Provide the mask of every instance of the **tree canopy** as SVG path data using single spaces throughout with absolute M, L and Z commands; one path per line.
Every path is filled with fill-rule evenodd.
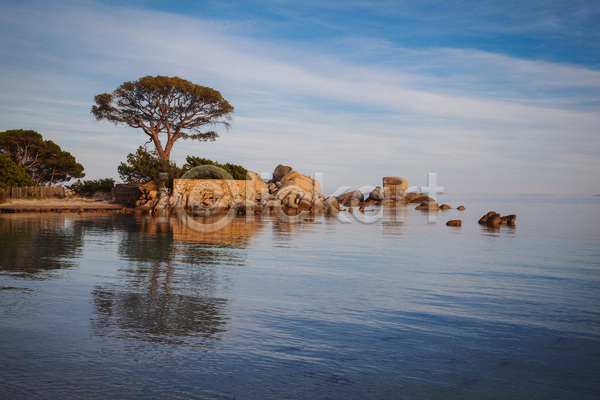
M 211 88 L 198 85 L 178 77 L 146 76 L 132 82 L 125 82 L 113 92 L 100 94 L 94 97 L 95 104 L 90 111 L 98 121 L 106 120 L 116 125 L 123 124 L 142 130 L 154 145 L 160 160 L 168 163 L 173 145 L 179 139 L 189 139 L 201 141 L 214 141 L 218 136 L 217 132 L 200 130 L 206 125 L 224 124 L 228 128 L 234 108 L 221 96 L 220 92 Z
M 44 140 L 41 134 L 32 130 L 24 130 L 11 130 L 0 132 L 0 153 L 4 154 L 16 165 L 22 167 L 35 182 L 35 184 L 50 184 L 64 182 L 74 178 L 81 178 L 85 175 L 83 166 L 75 161 L 75 157 L 68 152 L 64 151 L 55 143 L 49 140 Z

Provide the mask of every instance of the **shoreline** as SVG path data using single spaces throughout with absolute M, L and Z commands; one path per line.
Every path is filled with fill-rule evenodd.
M 53 212 L 61 213 L 72 212 L 113 212 L 132 213 L 133 210 L 121 204 L 112 202 L 112 200 L 98 199 L 73 196 L 61 199 L 55 198 L 31 199 L 9 199 L 0 204 L 0 214 L 38 212 L 38 213 Z

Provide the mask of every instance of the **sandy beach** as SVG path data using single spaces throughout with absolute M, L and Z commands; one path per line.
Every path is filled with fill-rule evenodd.
M 120 204 L 114 203 L 110 200 L 93 198 L 88 198 L 76 196 L 72 196 L 61 199 L 55 198 L 33 199 L 8 199 L 0 204 L 0 213 L 27 212 L 104 212 L 125 210 L 124 206 Z

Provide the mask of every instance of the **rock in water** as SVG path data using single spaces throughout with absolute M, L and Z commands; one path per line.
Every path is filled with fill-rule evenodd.
M 451 220 L 446 223 L 447 226 L 460 227 L 462 225 L 462 221 L 460 220 Z
M 507 216 L 502 216 L 494 211 L 490 211 L 485 215 L 481 217 L 478 223 L 486 225 L 490 227 L 497 227 L 503 224 L 510 226 L 515 226 L 516 215 L 512 214 Z
M 330 196 L 323 202 L 323 206 L 326 208 L 329 213 L 336 213 L 334 212 L 340 211 L 341 208 L 335 197 L 331 196 Z
M 486 220 L 486 225 L 490 227 L 494 227 L 498 226 L 502 223 L 502 219 L 500 215 L 501 214 L 495 214 L 491 216 Z
M 486 224 L 487 220 L 492 216 L 498 214 L 494 211 L 491 211 L 487 213 L 487 214 L 480 218 L 481 219 L 477 222 L 480 224 Z
M 385 199 L 384 193 L 381 188 L 382 187 L 377 186 L 369 195 L 367 201 L 370 200 L 377 201 L 377 202 L 381 201 Z
M 408 182 L 404 179 L 400 177 L 383 177 L 383 191 L 386 198 L 392 199 L 398 202 L 405 201 L 406 193 L 408 189 Z
M 506 219 L 506 224 L 509 226 L 515 226 L 516 215 L 512 214 L 505 217 Z
M 364 202 L 364 196 L 362 192 L 358 190 L 348 192 L 338 196 L 335 197 L 338 202 L 347 206 L 356 206 L 360 204 L 358 203 Z

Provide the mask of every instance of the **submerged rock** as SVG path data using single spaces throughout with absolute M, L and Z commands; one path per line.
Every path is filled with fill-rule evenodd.
M 516 215 L 512 214 L 507 216 L 502 216 L 494 211 L 490 211 L 479 219 L 478 224 L 484 224 L 490 227 L 498 227 L 503 224 L 510 226 L 515 226 Z
M 451 220 L 446 223 L 447 226 L 460 227 L 462 225 L 462 221 L 460 220 Z

